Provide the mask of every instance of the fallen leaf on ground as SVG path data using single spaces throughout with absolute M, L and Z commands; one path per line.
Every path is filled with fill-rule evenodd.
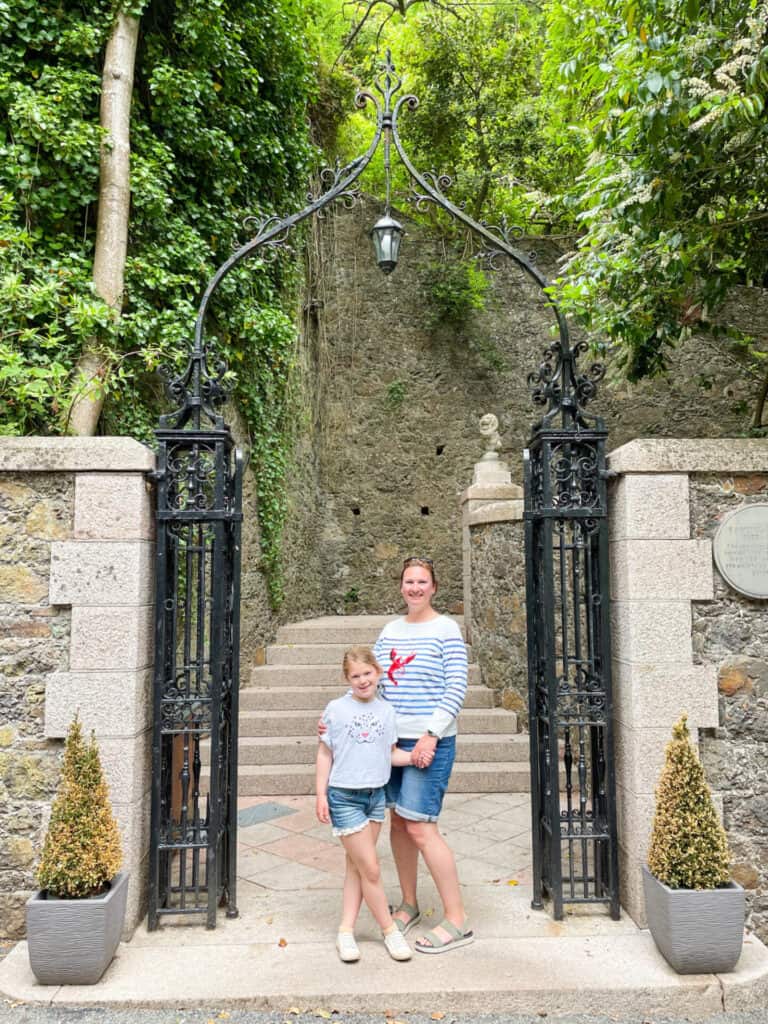
M 430 908 L 423 912 L 422 916 L 427 918 L 433 916 L 434 912 L 434 908 Z
M 507 885 L 512 886 L 516 886 L 519 884 L 517 879 L 510 879 L 507 881 Z
M 326 1019 L 331 1019 L 331 1014 L 328 1010 L 320 1008 L 316 1008 L 314 1011 L 314 1015 L 321 1018 Z
M 273 917 L 271 916 L 265 919 L 265 924 L 270 925 L 273 923 Z
M 230 1017 L 230 1013 L 227 1011 L 221 1011 L 218 1016 L 218 1019 L 227 1019 Z
M 282 948 L 286 947 L 288 943 L 286 939 L 281 937 L 277 943 L 280 948 Z M 301 1011 L 297 1011 L 295 1012 L 299 1012 Z M 289 1011 L 292 1012 L 294 1011 Z
M 436 1011 L 431 1014 L 431 1019 L 437 1021 L 441 1020 L 445 1017 L 445 1013 L 441 1011 Z
M 297 1007 L 293 1006 L 288 1008 L 288 1013 L 296 1015 L 301 1015 L 301 1010 Z

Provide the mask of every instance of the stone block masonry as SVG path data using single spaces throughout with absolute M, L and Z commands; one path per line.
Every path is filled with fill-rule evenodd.
M 126 438 L 0 438 L 0 690 L 0 937 L 15 938 L 24 936 L 24 904 L 35 886 L 35 870 L 51 805 L 59 781 L 62 740 L 76 712 L 87 730 L 94 729 L 122 838 L 124 865 L 131 873 L 126 932 L 129 936 L 144 911 L 149 830 L 151 646 L 153 614 L 153 496 L 146 474 L 155 467 L 152 451 Z
M 654 792 L 673 723 L 686 712 L 730 840 L 733 877 L 747 888 L 751 925 L 763 940 L 768 936 L 768 632 L 764 601 L 744 597 L 726 585 L 713 564 L 712 539 L 724 515 L 751 502 L 768 502 L 768 441 L 652 440 L 633 441 L 610 454 L 608 467 L 618 475 L 612 482 L 610 511 L 613 675 L 622 902 L 637 924 L 646 924 L 640 874 L 646 856 L 655 805 Z

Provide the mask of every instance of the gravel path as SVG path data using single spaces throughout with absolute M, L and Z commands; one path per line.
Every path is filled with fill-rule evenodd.
M 165 1009 L 127 1010 L 100 1008 L 71 1008 L 35 1007 L 6 1003 L 0 1005 L 0 1022 L 11 1024 L 321 1024 L 324 1020 L 332 1024 L 387 1024 L 388 1018 L 383 1014 L 350 1014 L 334 1013 L 329 1016 L 325 1010 L 296 1013 L 289 1010 L 278 1012 L 195 1010 L 190 1011 Z M 447 1014 L 437 1018 L 437 1009 L 434 1016 L 407 1014 L 389 1024 L 435 1024 L 436 1019 L 442 1024 L 542 1024 L 548 1015 L 465 1015 Z M 558 1024 L 691 1024 L 691 1018 L 637 1016 L 627 1017 L 582 1015 L 577 1013 L 562 1017 L 547 1018 Z M 721 1013 L 707 1018 L 702 1024 L 767 1024 L 768 1008 L 747 1012 Z

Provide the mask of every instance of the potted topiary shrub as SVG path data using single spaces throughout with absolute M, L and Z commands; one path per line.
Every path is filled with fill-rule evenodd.
M 27 903 L 27 936 L 31 967 L 39 982 L 48 985 L 96 983 L 110 962 L 118 945 L 125 915 L 128 875 L 120 872 L 121 852 L 118 828 L 112 813 L 94 735 L 87 744 L 83 738 L 81 724 L 77 716 L 71 725 L 66 739 L 60 787 L 53 805 L 37 876 L 40 889 Z
M 656 791 L 656 807 L 647 864 L 643 869 L 644 894 L 648 924 L 657 947 L 672 967 L 680 974 L 721 973 L 733 970 L 741 953 L 745 915 L 744 889 L 729 878 L 729 852 L 726 834 L 719 820 L 700 760 L 690 741 L 686 715 L 673 728 L 673 738 L 666 748 L 665 762 Z

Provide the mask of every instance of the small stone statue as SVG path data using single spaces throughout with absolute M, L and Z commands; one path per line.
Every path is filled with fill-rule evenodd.
M 502 445 L 500 436 L 498 430 L 498 419 L 494 414 L 488 413 L 481 417 L 479 423 L 479 429 L 481 434 L 486 440 L 486 450 L 482 458 L 483 461 L 496 461 L 499 459 L 498 452 Z

